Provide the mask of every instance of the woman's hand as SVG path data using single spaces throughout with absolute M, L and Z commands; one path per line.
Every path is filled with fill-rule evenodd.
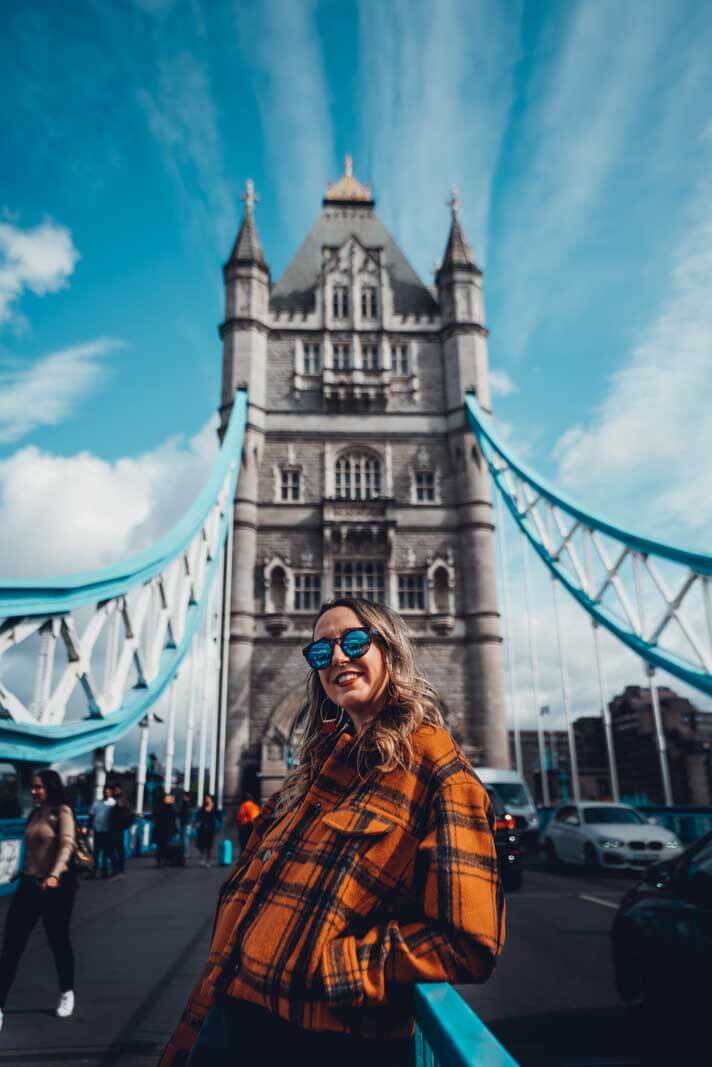
M 42 883 L 42 889 L 56 889 L 59 885 L 59 881 L 58 877 L 54 875 L 49 875 Z

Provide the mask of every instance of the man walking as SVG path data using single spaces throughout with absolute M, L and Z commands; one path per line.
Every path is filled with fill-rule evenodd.
M 95 870 L 93 878 L 97 872 L 100 868 L 103 879 L 107 879 L 109 860 L 111 861 L 112 875 L 116 873 L 116 859 L 111 824 L 112 810 L 116 804 L 112 788 L 107 783 L 103 790 L 103 799 L 95 800 L 90 810 L 89 819 L 89 825 L 94 835 Z

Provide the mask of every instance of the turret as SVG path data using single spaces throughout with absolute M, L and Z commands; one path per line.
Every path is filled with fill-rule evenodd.
M 225 320 L 219 331 L 224 344 L 223 391 L 223 408 L 229 406 L 238 385 L 247 384 L 250 402 L 264 407 L 266 366 L 266 337 L 269 307 L 270 276 L 254 216 L 254 207 L 257 199 L 252 181 L 248 179 L 242 199 L 245 205 L 244 215 L 232 251 L 223 269 L 225 289 Z
M 454 189 L 449 202 L 451 213 L 451 226 L 442 262 L 435 275 L 442 318 L 445 353 L 448 409 L 451 410 L 462 403 L 462 398 L 466 392 L 475 390 L 482 406 L 489 411 L 490 401 L 488 377 L 487 330 L 484 324 L 484 308 L 482 288 L 482 273 L 463 231 L 459 216 L 459 195 Z

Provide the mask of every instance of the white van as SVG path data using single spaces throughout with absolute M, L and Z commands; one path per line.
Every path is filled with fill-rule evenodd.
M 514 770 L 478 766 L 473 769 L 483 785 L 494 790 L 500 798 L 506 809 L 515 819 L 516 827 L 525 846 L 534 847 L 538 844 L 539 817 L 531 794 L 523 777 Z

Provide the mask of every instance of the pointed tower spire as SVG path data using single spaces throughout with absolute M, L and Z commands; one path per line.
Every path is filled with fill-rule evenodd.
M 253 180 L 247 179 L 245 190 L 241 197 L 245 204 L 244 216 L 234 245 L 228 261 L 227 266 L 238 264 L 250 265 L 255 264 L 267 269 L 265 258 L 254 217 L 254 206 L 259 197 L 255 194 Z
M 454 269 L 475 270 L 479 269 L 472 251 L 465 237 L 459 218 L 460 200 L 458 190 L 453 186 L 448 204 L 451 210 L 451 226 L 440 272 L 444 273 Z

